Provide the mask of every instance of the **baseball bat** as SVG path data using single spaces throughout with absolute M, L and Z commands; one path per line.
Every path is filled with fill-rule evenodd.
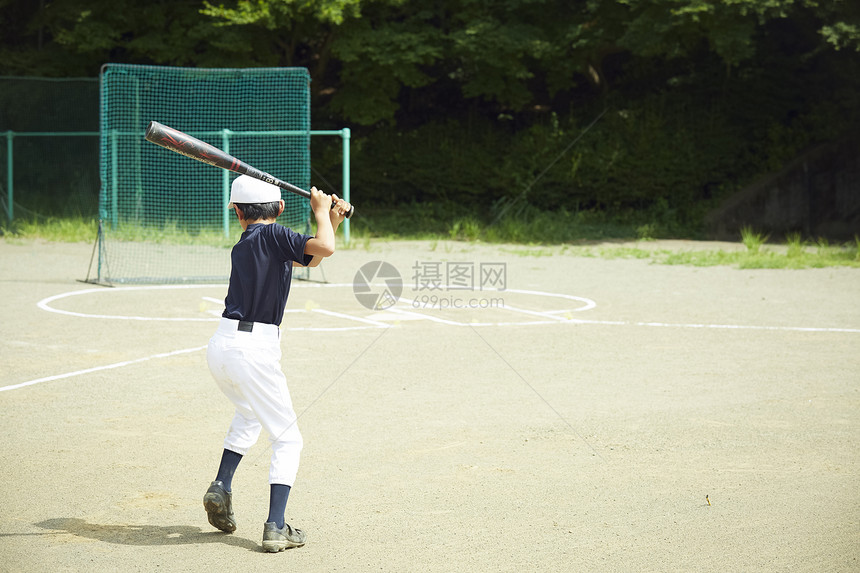
M 145 131 L 145 139 L 155 144 L 195 160 L 230 171 L 246 175 L 266 182 L 306 198 L 311 198 L 311 192 L 279 179 L 244 162 L 218 148 L 180 131 L 154 121 L 150 121 Z M 345 218 L 350 218 L 354 212 L 354 206 L 350 205 L 350 210 L 345 214 Z M 336 207 L 333 202 L 332 208 Z

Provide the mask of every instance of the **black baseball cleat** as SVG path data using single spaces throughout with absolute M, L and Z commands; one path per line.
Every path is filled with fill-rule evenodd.
M 232 507 L 232 494 L 224 489 L 222 481 L 213 481 L 204 496 L 203 503 L 208 515 L 208 520 L 211 525 L 224 532 L 231 533 L 236 530 L 236 523 Z
M 262 547 L 265 552 L 279 552 L 289 548 L 301 547 L 305 544 L 306 536 L 302 530 L 293 528 L 288 523 L 284 523 L 284 527 L 279 529 L 275 522 L 266 522 L 264 525 Z

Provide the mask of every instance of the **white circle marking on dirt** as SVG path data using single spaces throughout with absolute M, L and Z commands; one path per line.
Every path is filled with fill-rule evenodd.
M 574 308 L 533 311 L 505 305 L 499 309 L 534 316 L 542 320 L 482 322 L 460 322 L 420 312 L 411 307 L 412 300 L 402 297 L 399 302 L 407 304 L 406 308 L 395 306 L 367 317 L 361 317 L 319 308 L 311 309 L 288 309 L 287 312 L 314 312 L 362 324 L 342 327 L 283 327 L 289 331 L 343 331 L 390 327 L 387 321 L 424 320 L 454 326 L 522 326 L 554 324 L 558 323 L 708 329 L 719 329 L 859 333 L 859 328 L 837 328 L 825 327 L 678 323 L 631 321 L 590 320 L 561 315 L 589 310 L 597 306 L 596 302 L 587 298 L 564 294 L 530 290 L 507 289 L 499 292 L 530 295 L 579 302 L 582 306 Z M 211 288 L 218 285 L 152 285 L 111 288 L 102 287 L 68 292 L 48 297 L 38 302 L 37 307 L 49 312 L 85 318 L 145 321 L 198 322 L 215 322 L 220 318 L 168 317 L 149 317 L 126 315 L 90 314 L 58 309 L 51 306 L 54 301 L 74 296 L 98 293 L 112 293 L 133 291 Z M 298 284 L 291 285 L 293 289 L 336 288 L 354 287 L 352 283 Z M 459 309 L 452 307 L 445 310 L 467 310 L 468 306 Z
M 489 326 L 534 325 L 571 322 L 571 319 L 560 315 L 564 313 L 580 312 L 595 308 L 597 303 L 587 298 L 564 294 L 530 290 L 507 289 L 497 293 L 501 294 L 510 293 L 552 298 L 575 302 L 581 305 L 575 308 L 553 309 L 545 311 L 533 311 L 505 305 L 499 309 L 516 313 L 534 316 L 543 320 L 492 322 L 461 322 L 439 318 L 413 310 L 394 307 L 380 312 L 393 314 L 386 320 L 421 319 L 456 326 Z M 189 322 L 217 322 L 219 317 L 151 317 L 128 315 L 84 313 L 55 308 L 52 304 L 56 301 L 70 297 L 100 293 L 121 293 L 133 291 L 140 291 L 211 288 L 218 285 L 152 285 L 110 288 L 103 287 L 66 292 L 48 297 L 38 302 L 37 306 L 41 309 L 49 312 L 84 318 L 115 320 Z M 283 327 L 283 330 L 296 331 L 331 331 L 360 330 L 372 328 L 389 328 L 391 324 L 375 318 L 356 316 L 320 308 L 306 309 L 289 309 L 285 312 L 315 312 L 347 321 L 362 323 L 358 325 L 335 327 Z M 352 283 L 299 284 L 292 284 L 292 289 L 337 288 L 354 287 Z M 469 307 L 451 307 L 446 310 L 469 310 Z M 411 305 L 413 301 L 402 297 L 400 302 Z M 381 313 L 375 313 L 375 317 Z

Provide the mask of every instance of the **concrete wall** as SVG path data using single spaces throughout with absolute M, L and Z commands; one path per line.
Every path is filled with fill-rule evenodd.
M 860 137 L 847 141 L 819 146 L 800 156 L 778 173 L 766 177 L 735 194 L 705 217 L 706 230 L 710 238 L 721 240 L 737 240 L 740 236 L 740 228 L 747 226 L 758 232 L 768 233 L 775 240 L 782 240 L 786 233 L 799 232 L 807 238 L 825 238 L 836 241 L 852 240 L 855 235 L 860 235 Z

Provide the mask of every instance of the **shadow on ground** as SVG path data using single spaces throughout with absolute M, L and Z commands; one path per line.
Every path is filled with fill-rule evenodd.
M 66 533 L 85 538 L 111 543 L 135 546 L 179 545 L 213 543 L 221 543 L 254 551 L 262 551 L 260 544 L 252 540 L 221 532 L 212 531 L 204 532 L 198 527 L 178 525 L 170 526 L 136 525 L 105 525 L 90 523 L 78 518 L 55 518 L 36 523 L 37 527 L 57 533 Z

